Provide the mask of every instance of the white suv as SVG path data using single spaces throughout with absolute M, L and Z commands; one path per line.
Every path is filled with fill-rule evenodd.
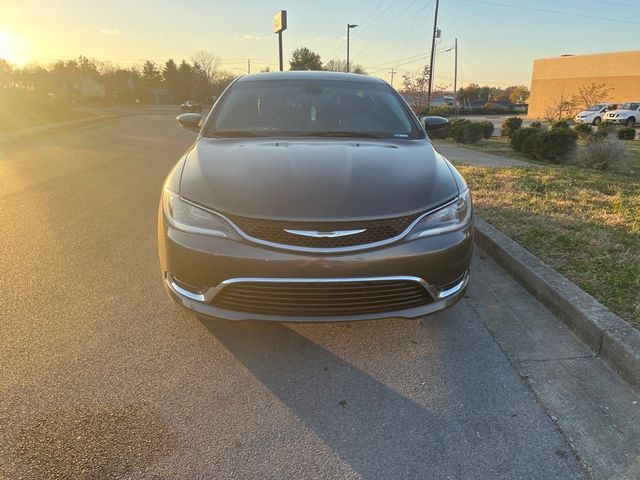
M 608 112 L 604 115 L 604 120 L 615 123 L 620 123 L 629 126 L 634 126 L 636 123 L 640 123 L 640 102 L 629 102 L 621 105 L 619 109 Z
M 581 112 L 577 114 L 574 120 L 577 123 L 582 123 L 591 124 L 597 126 L 602 120 L 604 116 L 607 111 L 616 108 L 615 104 L 607 103 L 599 103 L 601 104 L 594 105 Z

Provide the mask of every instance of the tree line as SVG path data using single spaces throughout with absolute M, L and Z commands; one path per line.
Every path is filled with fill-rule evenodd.
M 0 58 L 0 92 L 4 98 L 18 98 L 22 101 L 35 100 L 71 106 L 81 104 L 119 104 L 180 103 L 186 100 L 193 100 L 208 103 L 212 97 L 218 96 L 235 77 L 221 69 L 221 60 L 212 53 L 201 51 L 193 55 L 189 61 L 182 59 L 179 63 L 172 59 L 160 64 L 148 60 L 138 66 L 124 67 L 82 56 L 71 60 L 61 60 L 48 64 L 31 63 L 24 66 L 17 66 Z
M 71 60 L 60 60 L 47 65 L 32 63 L 20 67 L 0 59 L 0 97 L 24 100 L 48 101 L 71 106 L 79 104 L 120 104 L 181 103 L 188 99 L 210 104 L 212 97 L 218 97 L 235 76 L 221 69 L 221 59 L 208 51 L 200 51 L 191 56 L 190 61 L 183 59 L 177 63 L 173 58 L 159 64 L 149 59 L 137 66 L 125 67 L 81 56 Z M 460 104 L 509 100 L 514 103 L 525 103 L 529 95 L 529 89 L 521 84 L 503 88 L 477 85 L 473 83 L 459 89 L 457 97 Z M 346 72 L 346 60 L 333 59 L 323 63 L 320 55 L 306 47 L 300 47 L 293 52 L 289 61 L 290 70 L 320 70 Z M 400 92 L 418 99 L 419 103 L 425 102 L 430 69 L 426 65 L 420 72 L 404 74 Z M 366 70 L 360 64 L 350 64 L 350 72 L 367 75 Z M 434 85 L 434 94 L 450 93 L 449 85 Z

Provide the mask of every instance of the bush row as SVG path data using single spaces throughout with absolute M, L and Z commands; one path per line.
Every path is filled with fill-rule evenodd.
M 568 124 L 554 124 L 548 131 L 541 126 L 532 126 L 524 128 L 520 128 L 521 118 L 519 122 L 505 122 L 506 127 L 503 125 L 503 133 L 505 130 L 510 138 L 510 144 L 513 149 L 524 154 L 527 157 L 540 161 L 544 161 L 554 163 L 560 163 L 576 146 L 577 134 L 568 127 Z M 513 127 L 517 124 L 517 128 Z
M 476 143 L 483 138 L 490 138 L 494 130 L 494 123 L 487 121 L 482 121 L 478 122 L 465 119 L 455 119 L 443 128 L 430 132 L 429 137 L 439 139 L 452 138 L 459 143 Z
M 594 134 L 593 130 L 590 124 L 577 124 L 574 128 L 579 137 L 579 138 L 587 140 L 594 136 L 602 137 L 603 138 L 615 134 L 619 140 L 635 140 L 636 132 L 633 127 L 618 127 L 613 123 L 604 121 L 598 124 L 598 125 Z
M 549 128 L 539 122 L 534 122 L 528 127 L 522 128 L 520 119 L 514 117 L 506 120 L 502 130 L 503 135 L 510 137 L 510 144 L 513 149 L 532 159 L 553 163 L 561 163 L 572 159 L 584 167 L 602 170 L 614 165 L 624 168 L 625 161 L 628 156 L 628 151 L 623 142 L 616 140 L 614 136 L 621 140 L 633 140 L 636 134 L 635 129 L 628 127 L 617 128 L 615 125 L 605 122 L 600 123 L 594 133 L 592 125 L 578 124 L 572 130 L 568 121 L 560 121 L 552 123 Z M 576 148 L 578 138 L 588 141 L 587 145 L 575 155 L 569 156 Z

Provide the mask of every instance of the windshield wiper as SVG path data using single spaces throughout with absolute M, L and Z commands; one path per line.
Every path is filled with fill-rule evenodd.
M 306 133 L 300 136 L 311 137 L 350 137 L 373 138 L 383 138 L 383 137 L 373 134 L 361 132 L 347 131 L 318 131 L 314 132 Z
M 234 130 L 230 130 L 228 131 L 219 131 L 211 132 L 207 135 L 210 137 L 221 138 L 235 138 L 252 137 L 256 137 L 261 136 L 255 133 L 250 131 Z

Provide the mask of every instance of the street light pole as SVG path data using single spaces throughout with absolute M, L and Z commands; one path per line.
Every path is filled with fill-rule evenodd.
M 352 24 L 347 24 L 347 42 L 346 63 L 346 72 L 349 73 L 350 69 L 350 29 L 358 27 L 358 25 Z

